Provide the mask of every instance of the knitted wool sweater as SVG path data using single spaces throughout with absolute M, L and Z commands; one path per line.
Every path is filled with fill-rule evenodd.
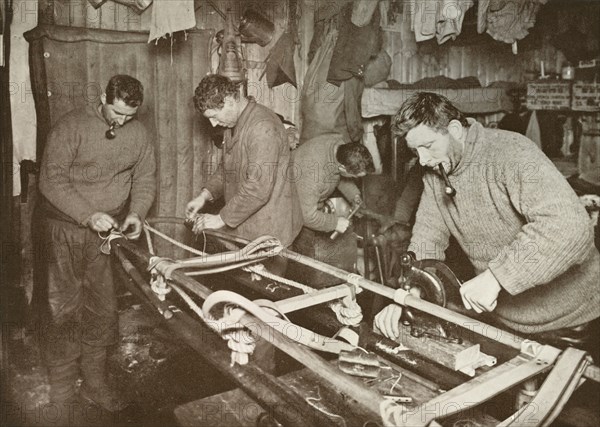
M 144 219 L 153 202 L 156 190 L 155 171 L 156 167 L 153 146 L 142 123 L 134 119 L 116 131 L 116 137 L 110 141 L 104 136 L 108 126 L 94 105 L 82 110 L 73 110 L 60 119 L 50 132 L 45 148 L 40 170 L 39 187 L 41 192 L 50 204 L 47 208 L 50 214 L 75 223 L 83 225 L 94 212 L 101 212 L 116 215 L 121 213 L 129 200 L 129 212 L 135 212 Z
M 462 158 L 456 168 L 448 176 L 457 193 L 453 198 L 445 195 L 443 180 L 435 173 L 429 172 L 424 175 L 424 190 L 418 209 L 410 247 L 419 259 L 428 258 L 443 260 L 450 236 L 454 236 L 465 252 L 478 274 L 489 268 L 502 287 L 494 313 L 503 324 L 522 333 L 534 333 L 579 325 L 600 316 L 600 256 L 593 244 L 593 229 L 587 213 L 568 183 L 547 157 L 528 139 L 517 133 L 484 128 L 471 118 Z

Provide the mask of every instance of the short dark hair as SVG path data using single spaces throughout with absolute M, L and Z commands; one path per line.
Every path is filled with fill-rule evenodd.
M 369 173 L 373 173 L 375 169 L 372 157 L 368 149 L 361 142 L 351 142 L 339 146 L 336 155 L 336 160 L 345 167 L 347 172 L 353 175 L 357 175 L 363 172 Z
M 122 102 L 131 107 L 139 107 L 143 101 L 143 86 L 140 81 L 128 75 L 115 75 L 110 78 L 105 90 L 106 96 L 106 100 L 108 104 L 114 104 L 115 99 L 124 101 Z
M 392 119 L 392 132 L 397 135 L 404 136 L 412 129 L 423 124 L 443 133 L 447 132 L 447 127 L 451 120 L 458 120 L 465 127 L 469 126 L 465 115 L 460 111 L 445 97 L 436 93 L 426 92 L 417 92 L 408 98 L 402 105 L 400 109 Z
M 194 101 L 195 108 L 202 113 L 209 109 L 223 109 L 225 97 L 233 95 L 236 100 L 238 97 L 238 93 L 239 85 L 228 78 L 217 74 L 212 74 L 204 77 L 195 90 Z

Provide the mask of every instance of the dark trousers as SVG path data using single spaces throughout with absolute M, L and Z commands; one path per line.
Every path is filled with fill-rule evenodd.
M 95 231 L 64 221 L 45 218 L 43 230 L 43 258 L 47 280 L 48 304 L 43 318 L 45 322 L 41 342 L 46 361 L 49 366 L 56 366 L 76 360 L 81 355 L 81 344 L 96 347 L 105 347 L 116 342 L 118 335 L 118 316 L 115 290 L 110 256 L 100 252 L 101 239 Z

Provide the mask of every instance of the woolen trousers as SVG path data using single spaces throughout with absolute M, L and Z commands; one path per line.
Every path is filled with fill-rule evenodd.
M 60 365 L 80 358 L 82 343 L 94 347 L 105 347 L 116 342 L 118 335 L 118 318 L 116 296 L 110 255 L 103 254 L 100 250 L 102 240 L 97 233 L 86 227 L 60 220 L 45 217 L 43 231 L 43 260 L 46 272 L 48 295 L 48 305 L 41 340 L 46 361 L 51 366 Z

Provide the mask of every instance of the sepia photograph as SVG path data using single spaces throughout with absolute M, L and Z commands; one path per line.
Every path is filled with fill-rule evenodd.
M 597 427 L 600 417 L 600 0 L 0 0 L 0 427 L 437 427 Z

